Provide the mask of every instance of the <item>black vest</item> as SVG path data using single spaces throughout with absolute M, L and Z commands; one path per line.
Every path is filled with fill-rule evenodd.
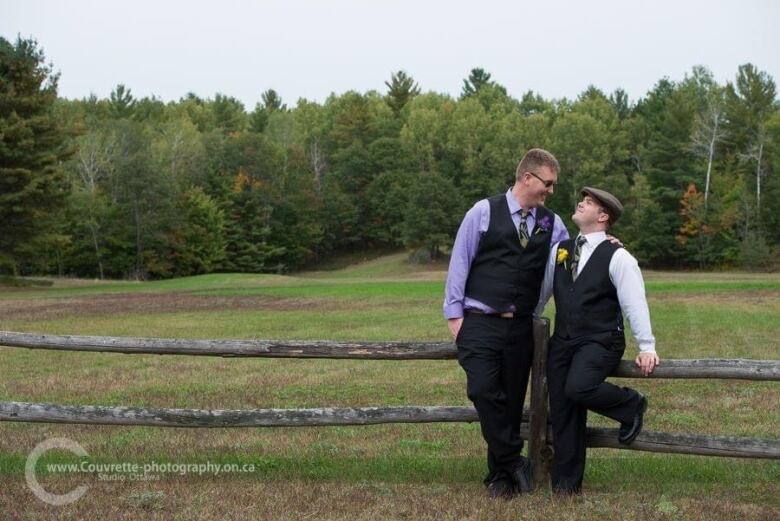
M 505 193 L 487 199 L 490 206 L 490 220 L 487 231 L 482 237 L 475 257 L 472 262 L 465 288 L 465 296 L 479 301 L 498 311 L 508 311 L 513 304 L 517 315 L 524 316 L 531 316 L 538 301 L 550 248 L 555 215 L 544 207 L 537 207 L 535 215 L 535 227 L 525 248 L 520 243 L 519 232 L 511 217 Z
M 575 245 L 574 240 L 560 242 L 558 250 L 566 250 L 568 254 L 566 261 L 556 264 L 554 279 L 554 293 L 556 309 L 555 326 L 555 335 L 566 339 L 609 332 L 623 332 L 623 319 L 616 289 L 609 278 L 609 266 L 612 256 L 619 247 L 605 240 L 598 245 L 574 282 L 572 278 L 571 267 Z

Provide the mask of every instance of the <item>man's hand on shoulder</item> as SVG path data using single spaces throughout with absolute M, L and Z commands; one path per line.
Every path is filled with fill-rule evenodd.
M 647 376 L 651 374 L 656 366 L 660 364 L 660 359 L 654 351 L 652 352 L 640 352 L 635 360 L 635 364 L 639 367 L 641 372 L 643 376 Z
M 618 246 L 619 247 L 624 247 L 624 244 L 617 238 L 611 235 L 607 234 L 606 237 L 607 240 L 614 245 Z
M 448 320 L 448 327 L 453 339 L 456 339 L 462 325 L 463 318 L 452 318 Z

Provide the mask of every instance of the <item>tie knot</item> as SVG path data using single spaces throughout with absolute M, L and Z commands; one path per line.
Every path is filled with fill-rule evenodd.
M 587 241 L 586 237 L 582 236 L 579 236 L 577 240 L 577 247 L 580 248 L 584 245 Z
M 527 209 L 522 209 L 521 212 L 521 218 L 524 220 L 526 220 L 529 212 Z

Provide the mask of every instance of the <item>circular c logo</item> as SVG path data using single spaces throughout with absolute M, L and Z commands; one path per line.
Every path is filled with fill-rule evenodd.
M 28 486 L 36 497 L 43 501 L 52 505 L 59 506 L 71 503 L 77 500 L 87 491 L 88 487 L 84 485 L 80 486 L 65 494 L 52 494 L 46 491 L 39 483 L 36 476 L 35 469 L 37 462 L 44 453 L 53 449 L 64 449 L 83 457 L 89 456 L 86 451 L 79 443 L 67 438 L 50 438 L 40 443 L 31 451 L 26 460 L 25 477 Z

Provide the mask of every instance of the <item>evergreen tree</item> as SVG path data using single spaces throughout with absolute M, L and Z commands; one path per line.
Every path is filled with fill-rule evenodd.
M 249 126 L 252 131 L 259 133 L 264 132 L 269 120 L 269 116 L 275 112 L 284 111 L 288 110 L 286 104 L 283 104 L 281 98 L 276 91 L 272 89 L 268 89 L 261 94 L 262 103 L 257 103 L 254 110 L 249 117 Z
M 274 257 L 284 253 L 282 249 L 269 243 L 269 239 L 271 234 L 270 219 L 271 208 L 262 203 L 262 196 L 259 192 L 257 185 L 253 187 L 250 181 L 239 174 L 236 178 L 236 187 L 229 200 L 226 228 L 226 258 L 222 268 L 227 271 L 248 272 L 258 272 L 281 271 L 280 266 L 274 263 Z
M 729 136 L 729 141 L 740 160 L 741 170 L 747 178 L 752 177 L 755 197 L 754 207 L 755 217 L 752 221 L 761 231 L 762 199 L 762 179 L 768 174 L 767 151 L 768 140 L 767 123 L 777 108 L 775 100 L 776 94 L 776 86 L 774 81 L 766 72 L 760 71 L 750 63 L 740 66 L 735 83 L 728 83 L 726 87 L 725 126 Z
M 68 145 L 62 122 L 57 119 L 53 109 L 57 94 L 58 74 L 52 73 L 52 68 L 44 63 L 45 57 L 35 40 L 18 38 L 14 44 L 0 36 L 0 263 L 10 264 L 15 270 L 20 247 L 51 229 L 53 211 L 62 206 L 68 194 L 67 180 L 60 164 L 74 152 Z
M 642 132 L 642 142 L 638 150 L 638 160 L 650 186 L 652 198 L 659 204 L 661 213 L 657 230 L 658 237 L 654 241 L 659 249 L 653 256 L 656 263 L 663 259 L 663 264 L 678 265 L 685 255 L 679 247 L 675 237 L 682 224 L 679 212 L 680 199 L 690 184 L 703 181 L 705 176 L 704 167 L 691 150 L 689 145 L 700 98 L 694 90 L 682 88 L 665 79 L 660 81 L 644 100 L 638 103 L 636 111 L 641 120 Z
M 226 134 L 236 133 L 244 130 L 248 124 L 248 119 L 243 104 L 235 98 L 218 93 L 209 105 L 213 113 L 216 127 Z
M 727 83 L 725 92 L 726 114 L 726 126 L 730 137 L 729 142 L 740 149 L 745 150 L 755 141 L 761 128 L 776 109 L 776 85 L 773 79 L 764 71 L 760 71 L 753 65 L 749 63 L 740 66 L 735 81 Z
M 552 109 L 552 104 L 546 100 L 539 94 L 534 93 L 533 91 L 529 90 L 522 97 L 519 106 L 520 113 L 524 116 L 529 116 L 533 114 L 542 114 Z
M 558 187 L 547 203 L 566 220 L 583 184 L 604 187 L 622 198 L 626 211 L 613 231 L 642 262 L 655 266 L 758 266 L 780 242 L 780 119 L 773 78 L 749 64 L 741 66 L 733 83 L 721 88 L 707 69 L 698 65 L 679 82 L 663 79 L 633 105 L 620 88 L 608 95 L 591 85 L 573 100 L 549 100 L 529 91 L 516 101 L 482 69 L 472 70 L 459 100 L 437 93 L 422 94 L 411 76 L 399 70 L 386 82 L 387 92 L 333 94 L 322 104 L 301 99 L 289 110 L 274 90 L 266 90 L 251 115 L 237 99 L 221 94 L 205 100 L 192 93 L 168 105 L 154 98 L 137 99 L 121 84 L 106 99 L 56 100 L 56 75 L 42 65 L 42 54 L 27 42 L 32 65 L 19 58 L 25 53 L 5 43 L 0 94 L 0 254 L 21 273 L 51 273 L 111 277 L 166 277 L 220 270 L 278 272 L 291 270 L 335 252 L 394 245 L 416 248 L 418 258 L 431 258 L 452 241 L 460 216 L 476 200 L 505 190 L 514 180 L 515 167 L 525 151 L 538 146 L 552 151 L 562 164 Z M 78 153 L 69 161 L 65 135 L 78 134 Z M 7 79 L 28 67 L 33 73 L 16 87 Z
M 283 104 L 282 99 L 274 89 L 268 89 L 262 93 L 261 98 L 263 103 L 263 107 L 269 112 L 279 111 L 283 111 L 287 110 L 286 104 Z
M 142 124 L 131 120 L 118 120 L 111 123 L 110 129 L 111 151 L 109 158 L 111 165 L 110 191 L 112 199 L 118 206 L 133 246 L 133 264 L 124 267 L 126 276 L 143 281 L 150 276 L 170 276 L 174 269 L 166 257 L 168 232 L 176 225 L 176 197 L 175 184 L 171 175 L 157 170 L 153 160 L 150 134 Z
M 403 239 L 406 246 L 418 248 L 427 253 L 427 257 L 432 260 L 440 256 L 442 246 L 449 245 L 460 221 L 460 214 L 452 211 L 452 208 L 460 206 L 458 192 L 450 181 L 437 173 L 421 173 L 414 181 L 410 189 L 402 229 Z
M 469 77 L 463 80 L 463 86 L 461 94 L 461 99 L 463 99 L 477 94 L 483 87 L 491 84 L 491 74 L 480 68 L 475 68 L 470 71 Z
M 108 105 L 108 112 L 111 117 L 117 119 L 125 118 L 129 119 L 133 117 L 136 101 L 132 94 L 131 90 L 127 88 L 123 84 L 119 84 L 110 94 Z
M 407 75 L 405 71 L 402 70 L 392 74 L 390 82 L 385 81 L 385 85 L 388 87 L 387 102 L 397 117 L 403 108 L 411 98 L 420 94 L 420 89 L 418 85 L 411 76 Z
M 410 194 L 410 187 L 414 184 L 416 175 L 402 171 L 389 171 L 383 173 L 373 180 L 366 192 L 371 211 L 369 219 L 370 225 L 370 238 L 376 243 L 398 246 L 403 245 L 404 222 Z
M 610 103 L 614 108 L 618 116 L 621 121 L 626 119 L 630 116 L 632 109 L 627 93 L 622 88 L 618 88 L 610 95 L 609 100 Z
M 216 203 L 200 188 L 196 187 L 187 191 L 180 200 L 179 216 L 180 220 L 179 225 L 169 232 L 169 248 L 168 259 L 173 269 L 173 276 L 182 276 L 212 272 L 224 260 L 226 247 L 224 234 L 225 218 L 223 213 Z

